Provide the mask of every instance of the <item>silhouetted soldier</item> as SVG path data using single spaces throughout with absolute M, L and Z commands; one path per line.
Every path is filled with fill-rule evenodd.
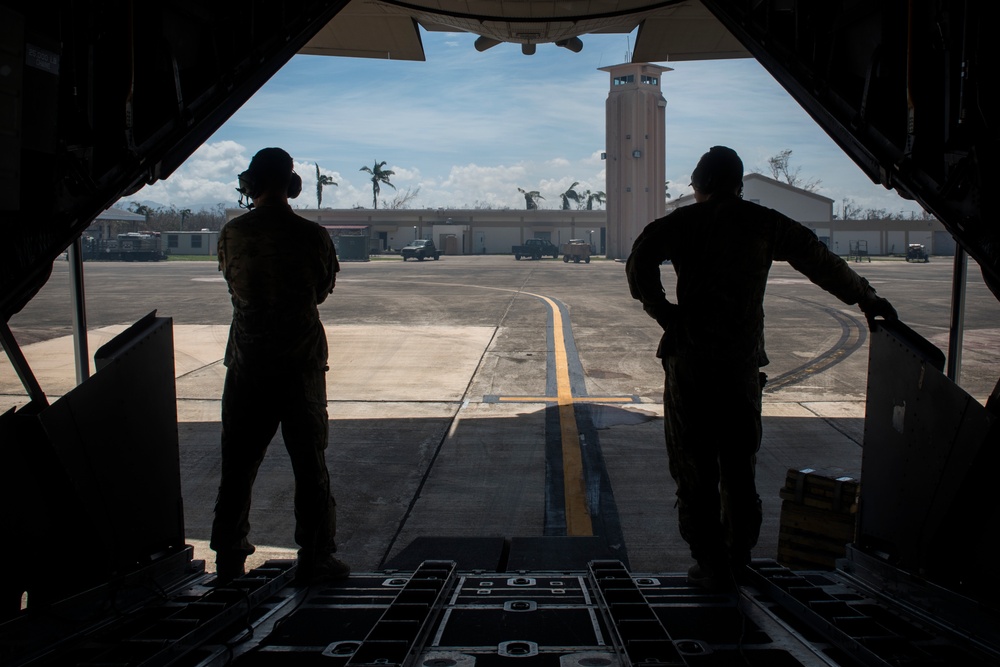
M 248 540 L 251 491 L 259 467 L 279 424 L 295 475 L 295 540 L 299 546 L 297 582 L 304 583 L 348 577 L 350 566 L 334 557 L 336 518 L 325 453 L 329 437 L 325 375 L 328 355 L 327 339 L 317 308 L 334 288 L 339 265 L 330 235 L 319 225 L 294 214 L 287 201 L 301 192 L 301 179 L 294 173 L 292 158 L 281 148 L 264 148 L 254 156 L 247 171 L 239 175 L 239 191 L 250 199 L 251 211 L 227 223 L 221 231 L 218 246 L 219 267 L 227 281 L 233 305 L 233 317 L 225 357 L 227 371 L 222 402 L 222 473 L 210 545 L 217 553 L 217 577 L 224 582 L 244 573 L 245 559 L 255 548 Z
M 756 454 L 761 442 L 761 395 L 766 376 L 758 370 L 769 363 L 764 348 L 763 301 L 768 273 L 773 260 L 784 261 L 845 303 L 858 305 L 868 318 L 896 319 L 895 309 L 840 258 L 828 250 L 809 229 L 774 210 L 742 200 L 743 164 L 734 150 L 717 145 L 701 158 L 691 177 L 696 203 L 679 209 L 649 224 L 634 243 L 626 268 L 631 294 L 665 330 L 657 351 L 665 370 L 664 404 L 666 441 L 671 475 L 676 480 L 680 531 L 696 562 L 687 575 L 690 582 L 715 590 L 728 588 L 742 575 L 760 531 L 762 511 L 754 480 Z M 676 303 L 667 301 L 660 277 L 660 264 L 670 259 L 677 276 Z

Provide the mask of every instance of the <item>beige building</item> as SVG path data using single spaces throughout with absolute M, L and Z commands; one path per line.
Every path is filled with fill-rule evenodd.
M 404 209 L 395 210 L 355 209 L 298 209 L 294 212 L 328 228 L 340 252 L 354 258 L 356 248 L 360 246 L 364 255 L 395 252 L 413 240 L 430 238 L 445 255 L 511 254 L 511 248 L 531 238 L 544 238 L 560 246 L 571 239 L 586 239 L 597 253 L 612 256 L 609 211 L 568 210 Z M 922 243 L 932 255 L 954 255 L 956 243 L 937 220 L 862 220 L 842 221 L 833 219 L 833 200 L 752 172 L 744 177 L 744 198 L 777 210 L 813 229 L 819 238 L 838 254 L 849 257 L 856 248 L 863 247 L 869 255 L 903 255 L 909 243 Z M 687 195 L 670 202 L 658 217 L 678 207 L 694 203 L 693 196 Z M 635 228 L 627 234 L 638 234 L 653 218 L 646 220 L 635 219 Z M 244 213 L 244 209 L 228 209 L 227 221 Z
M 521 244 L 528 238 L 542 238 L 560 246 L 572 239 L 586 239 L 598 254 L 603 254 L 607 213 L 603 210 L 540 210 L 442 209 L 298 209 L 294 212 L 328 228 L 336 242 L 342 237 L 367 237 L 369 253 L 395 252 L 415 239 L 430 239 L 446 254 L 510 254 L 512 246 Z M 241 209 L 227 209 L 227 221 L 246 212 Z M 338 251 L 342 251 L 342 244 L 338 242 Z

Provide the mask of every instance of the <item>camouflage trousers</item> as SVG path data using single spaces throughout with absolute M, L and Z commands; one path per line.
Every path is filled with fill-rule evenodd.
M 324 370 L 298 371 L 264 375 L 247 372 L 232 366 L 227 369 L 222 404 L 221 475 L 210 544 L 220 558 L 241 559 L 255 551 L 248 537 L 251 528 L 249 518 L 252 488 L 265 453 L 280 424 L 283 440 L 290 459 L 295 480 L 294 509 L 296 524 L 294 537 L 300 548 L 299 555 L 318 556 L 335 551 L 336 511 L 325 455 L 329 431 Z
M 663 363 L 666 373 L 664 390 L 665 436 L 671 475 L 675 481 L 680 534 L 690 547 L 693 558 L 700 563 L 737 565 L 749 562 L 750 551 L 757 541 L 762 520 L 761 502 L 755 486 L 755 462 L 761 439 L 761 393 L 765 377 L 755 365 L 737 368 L 696 362 L 682 357 L 667 357 Z

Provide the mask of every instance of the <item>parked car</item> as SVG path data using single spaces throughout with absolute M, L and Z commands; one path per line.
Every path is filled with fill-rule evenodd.
M 590 263 L 591 251 L 591 247 L 588 241 L 581 239 L 572 239 L 564 244 L 562 250 L 564 262 L 572 261 L 578 264 L 581 260 L 586 263 Z
M 417 239 L 401 249 L 400 253 L 404 262 L 408 259 L 415 259 L 422 261 L 425 259 L 431 259 L 438 260 L 441 253 L 436 248 L 432 240 L 422 239 Z
M 929 263 L 929 256 L 923 244 L 913 243 L 915 244 L 909 244 L 907 250 L 906 259 L 907 263 L 911 261 Z
M 559 249 L 556 245 L 545 239 L 533 238 L 535 239 L 528 239 L 521 245 L 512 246 L 512 252 L 516 260 L 520 260 L 523 257 L 534 259 L 540 259 L 544 256 L 550 255 L 554 258 L 558 258 L 559 254 Z

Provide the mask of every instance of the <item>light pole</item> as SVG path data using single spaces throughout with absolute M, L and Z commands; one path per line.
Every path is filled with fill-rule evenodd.
M 415 224 L 413 227 L 413 235 L 414 241 L 417 240 L 417 227 Z
M 593 244 L 593 236 L 594 230 L 590 230 L 589 233 L 589 243 L 592 254 L 595 250 Z

